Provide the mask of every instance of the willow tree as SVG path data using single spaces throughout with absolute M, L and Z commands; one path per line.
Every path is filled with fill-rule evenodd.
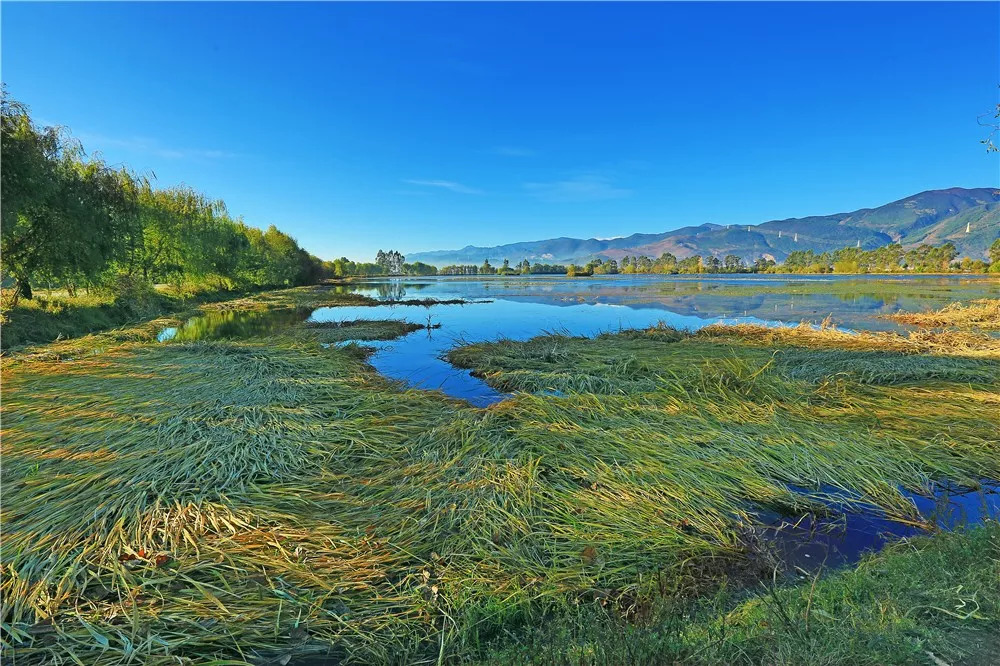
M 0 174 L 0 194 L 3 204 L 0 220 L 0 251 L 4 276 L 15 279 L 19 296 L 32 299 L 32 282 L 38 279 L 53 279 L 69 285 L 96 279 L 123 250 L 127 226 L 132 223 L 133 202 L 124 183 L 132 178 L 127 172 L 110 169 L 98 158 L 87 159 L 80 144 L 58 128 L 39 128 L 31 121 L 27 108 L 13 99 L 3 90 L 0 134 L 3 168 Z

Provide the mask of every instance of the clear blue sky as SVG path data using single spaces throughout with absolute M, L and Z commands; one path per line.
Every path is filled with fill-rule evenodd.
M 231 211 L 257 226 L 275 223 L 324 259 L 342 255 L 369 260 L 379 246 L 409 252 L 561 236 L 608 237 L 706 222 L 747 223 L 878 205 L 925 189 L 1000 185 L 997 156 L 984 154 L 977 117 L 996 106 L 1000 81 L 1000 4 L 953 4 L 527 4 L 195 4 L 5 4 L 2 8 L 2 80 L 45 123 L 63 124 L 109 160 L 154 173 L 162 186 L 184 182 L 227 202 Z

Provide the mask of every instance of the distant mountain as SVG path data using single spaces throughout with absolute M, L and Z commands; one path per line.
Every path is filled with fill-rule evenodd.
M 441 266 L 455 264 L 481 264 L 485 258 L 496 265 L 506 258 L 515 263 L 526 258 L 533 263 L 583 263 L 594 257 L 619 259 L 627 255 L 644 255 L 655 258 L 668 251 L 680 258 L 699 254 L 720 256 L 735 254 L 751 261 L 761 256 L 781 261 L 793 250 L 828 251 L 859 243 L 863 249 L 872 249 L 896 241 L 908 248 L 923 243 L 936 244 L 952 241 L 963 256 L 985 259 L 989 245 L 1000 235 L 1000 188 L 951 188 L 923 192 L 879 207 L 838 214 L 768 221 L 757 225 L 732 225 L 704 224 L 656 234 L 638 234 L 612 239 L 579 239 L 565 237 L 487 247 L 467 246 L 458 250 L 441 250 L 408 254 L 406 259 Z

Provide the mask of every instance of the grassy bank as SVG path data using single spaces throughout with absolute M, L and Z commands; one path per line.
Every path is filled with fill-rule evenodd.
M 923 521 L 899 487 L 926 492 L 936 478 L 972 485 L 984 477 L 1000 478 L 1000 371 L 996 341 L 971 334 L 846 336 L 832 331 L 714 328 L 693 336 L 663 328 L 583 339 L 556 336 L 462 347 L 451 357 L 518 395 L 485 411 L 431 392 L 403 390 L 372 372 L 358 347 L 322 347 L 319 342 L 390 337 L 407 331 L 399 322 L 320 327 L 297 324 L 256 337 L 156 344 L 156 331 L 180 320 L 167 319 L 27 350 L 3 360 L 3 650 L 22 663 L 239 663 L 270 663 L 321 655 L 355 664 L 519 660 L 511 639 L 534 641 L 558 662 L 604 663 L 574 650 L 596 639 L 611 655 L 622 654 L 608 632 L 643 631 L 672 614 L 722 612 L 736 601 L 689 611 L 695 597 L 759 580 L 775 565 L 757 537 L 759 512 L 827 511 L 821 500 L 833 492 L 849 506 L 921 525 Z M 358 303 L 356 296 L 304 287 L 213 307 L 217 312 Z M 717 628 L 671 652 L 651 631 L 642 648 L 652 658 L 722 659 Z M 786 649 L 775 641 L 800 634 L 744 631 L 747 662 L 775 663 L 778 650 L 808 648 L 810 632 Z M 955 618 L 956 627 L 978 636 L 995 621 L 995 608 L 981 601 L 991 591 L 956 565 L 956 584 L 979 598 L 985 620 Z M 951 629 L 914 634 L 902 624 L 885 638 L 950 656 Z M 589 635 L 533 635 L 528 629 L 546 619 L 563 633 L 579 625 L 582 617 Z M 887 590 L 858 598 L 856 613 L 875 612 Z M 969 559 L 991 556 L 971 535 Z M 857 642 L 839 655 L 863 655 L 868 643 Z M 935 611 L 914 611 L 914 622 L 943 617 Z M 695 627 L 717 627 L 706 614 Z M 937 606 L 954 611 L 951 596 Z
M 250 304 L 254 307 L 266 307 L 271 298 L 287 305 L 282 297 L 269 297 L 269 293 L 239 292 L 220 290 L 203 290 L 180 292 L 172 288 L 159 288 L 139 298 L 120 298 L 106 292 L 78 292 L 76 296 L 71 296 L 65 292 L 37 293 L 33 299 L 20 299 L 17 306 L 3 312 L 2 317 L 3 330 L 0 339 L 4 350 L 15 349 L 32 344 L 42 344 L 63 339 L 77 338 L 88 334 L 129 325 L 168 315 L 195 314 L 198 307 L 207 304 L 228 303 L 230 308 Z M 286 290 L 304 294 L 301 289 Z
M 13 350 L 54 341 L 77 338 L 88 334 L 164 318 L 186 318 L 207 312 L 259 312 L 280 309 L 311 309 L 333 305 L 416 305 L 420 306 L 466 304 L 464 299 L 439 300 L 431 299 L 379 300 L 353 292 L 345 283 L 333 283 L 322 286 L 289 288 L 259 292 L 235 293 L 231 291 L 217 291 L 205 290 L 178 295 L 172 290 L 164 289 L 158 290 L 140 303 L 122 301 L 107 294 L 79 294 L 73 297 L 56 291 L 52 296 L 37 295 L 33 300 L 21 300 L 18 306 L 4 313 L 2 343 L 4 350 Z

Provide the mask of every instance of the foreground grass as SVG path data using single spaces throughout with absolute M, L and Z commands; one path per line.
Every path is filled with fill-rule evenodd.
M 915 313 L 899 313 L 885 316 L 899 323 L 912 324 L 925 327 L 945 327 L 978 328 L 988 330 L 1000 330 L 1000 299 L 979 299 L 965 304 L 957 302 L 935 311 Z
M 792 513 L 825 508 L 791 486 L 837 493 L 849 505 L 919 524 L 923 521 L 899 488 L 928 491 L 935 478 L 973 485 L 984 477 L 1000 478 L 1000 371 L 995 341 L 969 334 L 852 337 L 830 331 L 715 328 L 693 336 L 662 328 L 584 339 L 555 336 L 459 348 L 452 357 L 519 395 L 486 411 L 432 393 L 401 390 L 366 368 L 359 348 L 321 347 L 327 336 L 374 340 L 406 332 L 399 322 L 330 328 L 291 324 L 284 330 L 238 339 L 157 344 L 153 337 L 168 319 L 34 349 L 4 360 L 2 648 L 20 663 L 281 663 L 313 654 L 359 664 L 519 659 L 501 643 L 513 636 L 544 643 L 555 639 L 524 632 L 547 617 L 557 626 L 575 627 L 574 613 L 610 613 L 593 632 L 619 631 L 619 617 L 648 628 L 705 592 L 756 579 L 774 564 L 754 546 L 757 515 L 766 508 Z M 266 311 L 340 302 L 329 290 L 304 289 L 260 298 Z M 708 630 L 671 652 L 650 637 L 643 654 L 722 658 L 711 646 L 719 637 Z M 747 660 L 773 664 L 781 648 L 765 632 L 745 635 Z M 560 638 L 547 653 L 557 662 L 576 644 Z M 979 583 L 956 568 L 963 590 L 977 593 Z M 961 628 L 982 634 L 980 619 L 957 620 Z M 952 655 L 928 632 L 929 650 Z M 981 562 L 990 552 L 969 544 Z M 995 621 L 992 605 L 980 614 Z
M 643 610 L 640 617 L 628 616 L 615 609 L 592 604 L 554 615 L 539 628 L 526 631 L 487 654 L 481 663 L 506 664 L 628 665 L 657 663 L 881 666 L 891 664 L 995 664 L 1000 637 L 1000 523 L 989 522 L 973 530 L 899 542 L 862 561 L 857 568 L 791 587 L 764 585 L 739 593 L 723 590 L 712 597 L 694 602 L 661 601 Z
M 429 446 L 427 432 L 443 425 L 458 408 L 430 395 L 399 394 L 364 369 L 354 353 L 323 350 L 309 334 L 246 341 L 157 345 L 142 341 L 120 343 L 71 360 L 27 359 L 4 382 L 4 620 L 8 641 L 34 644 L 15 652 L 20 662 L 73 659 L 85 664 L 116 663 L 131 656 L 141 663 L 176 663 L 175 656 L 280 657 L 317 638 L 360 661 L 390 661 L 399 644 L 415 650 L 435 628 L 423 592 L 422 562 L 431 560 L 429 517 L 425 517 L 434 465 L 422 471 L 399 466 L 406 446 Z

